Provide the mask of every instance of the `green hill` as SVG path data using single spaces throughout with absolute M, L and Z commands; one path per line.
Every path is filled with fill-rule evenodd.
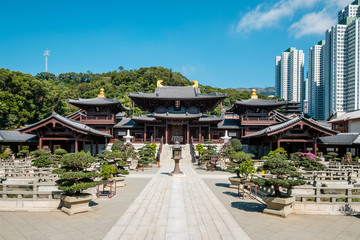
M 16 71 L 11 71 L 8 69 L 0 69 L 0 129 L 12 129 L 36 122 L 48 116 L 54 111 L 65 116 L 78 109 L 66 102 L 70 98 L 74 99 L 81 98 L 93 98 L 97 96 L 100 88 L 105 88 L 106 98 L 113 98 L 120 99 L 123 104 L 128 107 L 132 107 L 132 103 L 127 95 L 128 93 L 145 92 L 153 92 L 156 87 L 156 82 L 160 79 L 164 80 L 164 85 L 179 86 L 183 86 L 192 85 L 191 81 L 181 74 L 162 67 L 150 67 L 131 70 L 125 70 L 120 67 L 119 71 L 115 71 L 104 73 L 64 73 L 57 76 L 51 73 L 40 73 L 34 76 Z M 251 97 L 249 91 L 244 90 L 215 88 L 198 84 L 203 93 L 217 92 L 222 93 L 227 93 L 228 98 L 223 101 L 223 107 L 228 109 L 237 99 L 247 99 Z M 220 105 L 211 113 L 220 115 Z M 135 108 L 135 116 L 142 113 L 139 108 Z M 268 98 L 267 96 L 259 94 L 259 98 Z M 132 114 L 132 109 L 128 114 Z

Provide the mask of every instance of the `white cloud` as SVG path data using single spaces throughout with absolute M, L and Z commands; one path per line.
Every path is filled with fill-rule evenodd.
M 235 32 L 240 33 L 246 33 L 276 26 L 280 24 L 280 21 L 287 20 L 287 21 L 291 20 L 294 14 L 299 11 L 307 11 L 317 6 L 318 11 L 314 11 L 306 13 L 297 21 L 292 24 L 289 30 L 298 38 L 310 34 L 324 34 L 324 31 L 336 22 L 337 16 L 337 12 L 342 8 L 351 3 L 354 0 L 325 0 L 327 1 L 319 0 L 280 0 L 274 4 L 260 4 L 253 10 L 242 16 L 235 26 Z
M 325 30 L 327 29 L 335 23 L 336 23 L 337 19 L 335 16 L 335 18 L 331 18 L 331 17 L 326 10 L 324 10 L 320 12 L 316 12 L 305 14 L 299 21 L 292 24 L 289 29 L 295 36 L 295 38 L 299 38 L 306 35 L 313 35 L 324 34 Z

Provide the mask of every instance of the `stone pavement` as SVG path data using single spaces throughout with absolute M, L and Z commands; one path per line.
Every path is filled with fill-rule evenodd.
M 124 214 L 123 214 L 104 239 L 170 239 L 177 239 L 181 240 L 192 239 L 249 239 L 248 235 L 242 229 L 229 212 L 215 196 L 209 188 L 195 171 L 191 163 L 185 161 L 181 162 L 180 167 L 185 176 L 176 177 L 172 177 L 167 174 L 173 170 L 174 164 L 171 160 L 167 162 L 162 162 L 162 167 L 158 173 L 154 175 L 152 179 Z

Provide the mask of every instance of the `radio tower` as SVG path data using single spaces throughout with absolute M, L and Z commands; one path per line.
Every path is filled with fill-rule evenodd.
M 50 56 L 50 50 L 46 50 L 44 51 L 45 61 L 45 72 L 47 72 L 47 64 L 48 66 L 47 61 L 47 57 Z

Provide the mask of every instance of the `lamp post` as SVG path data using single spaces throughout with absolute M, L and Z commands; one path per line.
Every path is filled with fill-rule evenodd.
M 181 175 L 183 175 L 183 172 L 180 171 L 179 162 L 182 158 L 182 148 L 177 140 L 176 144 L 172 147 L 172 158 L 175 162 L 175 166 L 173 171 L 169 174 L 172 176 Z

